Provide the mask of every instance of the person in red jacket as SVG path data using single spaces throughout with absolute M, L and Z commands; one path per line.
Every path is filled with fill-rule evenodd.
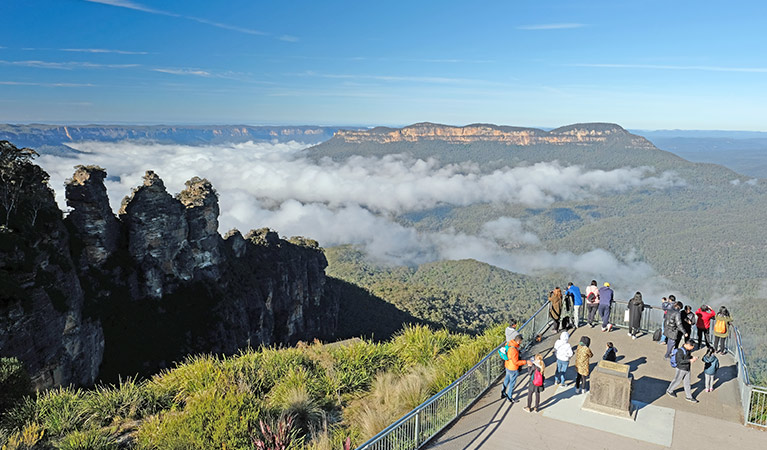
M 513 404 L 518 402 L 518 400 L 514 400 L 512 396 L 519 373 L 519 369 L 523 366 L 530 365 L 529 361 L 520 359 L 519 354 L 520 345 L 522 340 L 522 335 L 517 335 L 513 340 L 509 341 L 509 348 L 507 354 L 508 358 L 505 362 L 506 375 L 503 382 L 501 397 L 506 398 Z
M 705 339 L 706 348 L 710 346 L 709 337 L 709 332 L 711 324 L 711 319 L 713 319 L 716 314 L 710 306 L 706 305 L 702 305 L 696 312 L 697 320 L 696 325 L 698 333 L 698 337 L 697 348 L 703 348 L 702 343 Z

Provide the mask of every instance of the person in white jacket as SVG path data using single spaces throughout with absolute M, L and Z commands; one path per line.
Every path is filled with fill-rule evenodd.
M 569 333 L 565 331 L 561 333 L 559 340 L 554 343 L 554 349 L 557 361 L 555 376 L 555 384 L 559 384 L 561 382 L 563 386 L 565 382 L 565 374 L 569 365 L 569 361 L 573 354 L 572 346 L 569 343 Z

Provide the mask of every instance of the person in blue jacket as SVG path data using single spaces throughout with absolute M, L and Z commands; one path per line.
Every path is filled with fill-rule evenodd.
M 579 325 L 580 309 L 583 304 L 583 300 L 580 289 L 571 282 L 568 282 L 568 288 L 565 294 L 572 294 L 573 298 L 574 316 L 573 324 L 576 329 Z

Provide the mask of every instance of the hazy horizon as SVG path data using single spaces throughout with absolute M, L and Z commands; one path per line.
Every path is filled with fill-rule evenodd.
M 0 122 L 29 123 L 237 123 L 361 125 L 394 125 L 426 121 L 457 124 L 477 122 L 533 126 L 596 122 L 615 122 L 628 129 L 767 130 L 761 118 L 767 116 L 767 93 L 763 88 L 767 70 L 761 55 L 767 41 L 762 22 L 767 5 L 752 0 L 731 5 L 651 1 L 638 4 L 594 1 L 582 5 L 560 0 L 539 4 L 491 2 L 469 9 L 465 2 L 448 1 L 435 5 L 392 1 L 384 5 L 353 2 L 258 2 L 235 0 L 225 3 L 172 0 L 5 0 L 1 7 L 5 32 L 0 38 Z

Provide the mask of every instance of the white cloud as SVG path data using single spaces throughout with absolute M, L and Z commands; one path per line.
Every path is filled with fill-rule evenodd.
M 518 218 L 500 217 L 485 223 L 476 236 L 449 230 L 422 232 L 397 222 L 398 214 L 431 208 L 440 205 L 465 205 L 504 202 L 546 207 L 554 201 L 587 198 L 637 187 L 660 189 L 681 185 L 672 172 L 654 175 L 651 168 L 626 168 L 609 171 L 586 170 L 576 166 L 564 167 L 556 163 L 541 163 L 524 167 L 508 167 L 484 174 L 473 164 L 442 165 L 436 160 L 416 160 L 399 154 L 378 158 L 355 156 L 344 162 L 325 160 L 317 163 L 307 158 L 304 143 L 249 143 L 221 146 L 197 147 L 178 145 L 94 142 L 71 144 L 79 151 L 70 157 L 43 155 L 37 161 L 51 174 L 51 185 L 57 190 L 57 200 L 64 206 L 62 185 L 77 164 L 95 164 L 106 168 L 109 176 L 106 182 L 112 206 L 116 212 L 123 197 L 139 184 L 145 171 L 150 169 L 159 174 L 172 195 L 184 188 L 185 181 L 195 176 L 207 177 L 218 191 L 221 210 L 220 232 L 235 227 L 243 231 L 266 226 L 277 230 L 284 236 L 301 235 L 317 239 L 322 245 L 357 244 L 377 260 L 395 264 L 417 264 L 436 260 L 471 258 L 520 273 L 534 273 L 554 270 L 580 277 L 606 279 L 618 286 L 660 283 L 650 267 L 628 255 L 620 259 L 600 248 L 581 254 L 545 251 L 537 238 Z
M 156 69 L 151 69 L 152 71 L 176 75 L 188 75 L 204 77 L 212 77 L 212 74 L 210 72 L 198 69 L 193 69 L 183 68 L 179 69 L 169 68 L 154 68 Z
M 549 30 L 570 29 L 581 28 L 587 25 L 580 23 L 555 23 L 553 24 L 545 24 L 529 25 L 517 26 L 516 29 L 521 30 Z
M 66 70 L 71 70 L 79 68 L 94 69 L 119 69 L 140 67 L 140 64 L 105 64 L 86 62 L 75 62 L 71 61 L 67 62 L 56 62 L 36 60 L 16 61 L 12 61 L 0 60 L 0 65 L 17 66 L 35 68 Z
M 130 51 L 110 49 L 90 48 L 64 48 L 58 50 L 68 52 L 90 53 L 101 54 L 105 54 L 109 53 L 111 54 L 134 55 L 146 55 L 150 53 L 142 51 Z
M 652 176 L 653 169 L 645 167 L 610 170 L 586 170 L 577 166 L 564 167 L 555 162 L 500 169 L 484 174 L 472 163 L 441 165 L 436 159 L 418 160 L 402 155 L 389 155 L 381 158 L 354 156 L 342 163 L 326 160 L 316 163 L 305 157 L 304 145 L 293 142 L 284 144 L 248 143 L 217 147 L 195 147 L 174 145 L 92 142 L 73 144 L 76 149 L 87 153 L 86 162 L 98 164 L 123 179 L 126 173 L 141 173 L 150 167 L 164 178 L 169 186 L 183 186 L 184 181 L 195 175 L 209 177 L 218 190 L 243 189 L 256 198 L 278 203 L 294 199 L 304 203 L 323 203 L 335 208 L 350 204 L 356 204 L 376 212 L 396 214 L 427 209 L 442 205 L 466 206 L 477 203 L 520 203 L 532 206 L 545 206 L 559 200 L 574 200 L 590 198 L 602 193 L 619 192 L 638 187 L 662 189 L 685 184 L 672 171 Z M 138 184 L 139 177 L 130 181 Z
M 668 65 L 646 64 L 615 64 L 605 63 L 601 64 L 579 63 L 567 65 L 571 67 L 609 68 L 624 69 L 637 69 L 660 70 L 698 71 L 713 72 L 730 72 L 753 73 L 767 73 L 767 68 L 763 67 L 747 67 L 725 66 L 712 66 L 690 65 Z
M 270 35 L 269 33 L 249 28 L 218 22 L 203 18 L 193 16 L 189 16 L 152 8 L 146 6 L 129 0 L 84 0 L 88 2 L 96 3 L 139 11 L 152 14 L 165 16 L 189 20 L 219 28 L 246 34 L 264 36 Z
M 483 236 L 494 239 L 506 245 L 525 244 L 540 244 L 538 236 L 533 233 L 524 230 L 521 220 L 509 217 L 501 217 L 483 225 L 481 232 Z
M 91 87 L 96 86 L 92 84 L 70 83 L 49 83 L 12 81 L 0 81 L 0 85 L 21 86 L 29 86 L 52 87 Z

